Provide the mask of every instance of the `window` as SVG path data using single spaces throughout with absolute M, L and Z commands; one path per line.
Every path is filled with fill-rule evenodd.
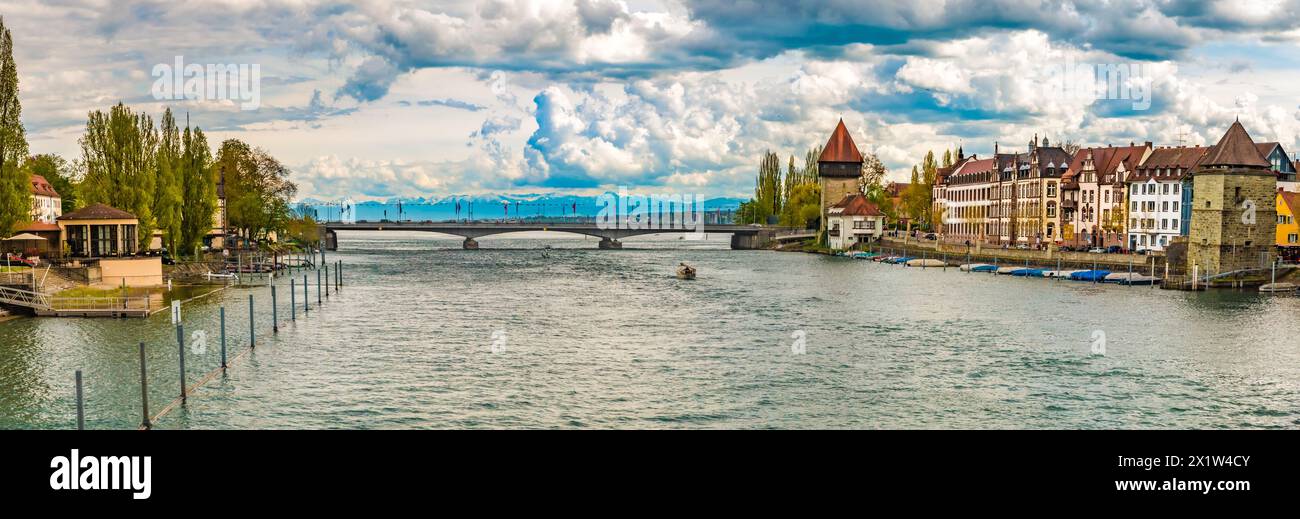
M 1178 195 L 1180 187 L 1179 184 L 1174 184 L 1173 187 L 1173 193 Z M 1181 170 L 1182 169 L 1178 170 L 1181 171 Z
M 1138 210 L 1138 202 L 1134 200 L 1131 204 L 1131 211 L 1133 212 L 1137 212 Z
M 1170 185 L 1168 184 L 1163 184 L 1162 187 L 1162 194 L 1169 194 Z
M 1056 216 L 1056 203 L 1053 201 L 1048 201 L 1046 208 L 1047 217 L 1051 218 Z
M 1288 235 L 1287 242 L 1290 244 L 1295 244 L 1300 241 L 1300 235 L 1294 234 L 1294 233 Z
M 1179 211 L 1179 202 L 1177 201 L 1173 201 L 1172 204 L 1172 211 L 1177 212 Z
M 1173 219 L 1172 222 L 1172 230 L 1177 231 L 1179 228 L 1179 220 L 1177 219 Z
M 1169 202 L 1166 201 L 1161 203 L 1162 211 L 1163 212 L 1167 212 L 1169 209 Z

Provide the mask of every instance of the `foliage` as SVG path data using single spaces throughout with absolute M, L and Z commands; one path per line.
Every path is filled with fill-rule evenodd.
M 21 167 L 20 161 L 26 158 L 28 151 L 24 128 L 21 122 L 21 105 L 18 97 L 19 88 L 16 64 L 13 58 L 13 43 L 11 34 L 0 17 L 0 238 L 10 236 L 20 223 L 30 220 L 32 205 L 30 201 L 29 176 Z
M 262 149 L 252 147 L 242 141 L 232 139 L 224 141 L 218 153 L 215 167 L 223 174 L 229 224 L 249 243 L 266 238 L 269 232 L 281 231 L 293 217 L 288 201 L 296 194 L 297 186 L 288 179 L 289 169 Z
M 181 136 L 170 108 L 166 108 L 160 123 L 158 148 L 157 146 L 155 193 L 153 199 L 153 210 L 157 228 L 163 230 L 163 242 L 165 247 L 174 252 L 178 251 L 177 247 L 182 241 L 182 227 L 184 195 Z
M 202 243 L 202 238 L 214 227 L 214 217 L 218 209 L 216 186 L 217 178 L 210 149 L 205 135 L 200 128 L 191 129 L 187 127 L 182 135 L 182 149 L 179 165 L 179 176 L 182 186 L 184 204 L 181 210 L 181 235 L 178 246 L 178 251 L 192 251 Z
M 139 219 L 138 232 L 139 244 L 149 244 L 156 222 L 153 212 L 156 191 L 158 134 L 150 117 L 142 113 L 135 113 L 120 102 L 107 113 L 96 111 L 89 114 L 85 133 L 80 141 L 86 170 L 78 195 L 85 204 L 102 203 L 132 213 Z

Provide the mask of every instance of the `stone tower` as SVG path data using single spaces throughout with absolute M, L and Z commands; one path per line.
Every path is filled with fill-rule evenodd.
M 849 134 L 841 118 L 818 159 L 818 171 L 821 194 L 821 222 L 820 227 L 823 231 L 826 226 L 828 209 L 848 195 L 861 193 L 858 183 L 862 173 L 864 159 Z
M 1188 243 L 1188 273 L 1196 266 L 1202 276 L 1263 267 L 1273 262 L 1276 221 L 1276 175 L 1238 120 L 1228 130 L 1218 144 L 1211 148 L 1192 172 L 1191 221 Z

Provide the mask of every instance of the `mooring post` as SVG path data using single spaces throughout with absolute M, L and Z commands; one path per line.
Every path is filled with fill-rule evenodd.
M 291 298 L 291 321 L 296 321 L 296 280 L 291 278 L 291 288 L 290 292 Z
M 308 278 L 306 274 L 304 274 L 303 277 L 304 301 L 304 311 L 305 317 L 309 312 L 310 307 L 309 303 L 308 282 Z
M 183 324 L 177 324 L 177 337 L 179 352 L 180 380 L 180 392 L 182 404 L 185 404 L 187 400 L 184 347 L 184 331 Z
M 1097 263 L 1095 259 L 1093 263 L 1092 276 L 1094 284 L 1097 282 L 1098 273 L 1097 270 Z
M 274 284 L 271 287 L 272 310 L 273 322 L 273 333 L 278 333 L 278 312 L 277 297 L 276 288 Z
M 142 427 L 149 430 L 151 427 L 148 402 L 147 375 L 145 353 L 145 344 L 140 341 L 139 346 L 140 376 L 142 393 Z
M 317 275 L 317 286 L 318 306 L 322 305 L 322 296 L 321 291 L 322 281 L 321 270 L 317 269 L 316 271 Z
M 1132 284 L 1133 266 L 1132 259 L 1129 259 L 1128 266 L 1128 271 L 1129 287 L 1133 286 Z
M 254 304 L 253 295 L 249 294 L 248 298 L 249 320 L 250 349 L 255 348 L 255 332 L 254 309 Z
M 325 297 L 328 298 L 330 293 L 330 282 L 329 284 L 330 274 L 329 266 L 328 264 L 324 266 L 324 277 L 326 281 L 324 285 Z
M 1062 266 L 1062 260 L 1058 257 L 1058 262 L 1056 276 L 1058 282 L 1059 282 L 1061 277 L 1063 277 Z
M 77 430 L 84 430 L 84 412 L 83 393 L 82 370 L 75 370 L 75 377 L 76 410 L 77 420 Z
M 227 368 L 226 345 L 226 323 L 225 310 L 224 306 L 219 307 L 220 325 L 220 339 L 221 361 L 222 370 Z

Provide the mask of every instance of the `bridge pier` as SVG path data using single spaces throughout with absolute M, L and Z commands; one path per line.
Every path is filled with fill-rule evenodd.
M 329 229 L 325 231 L 324 240 L 324 246 L 326 250 L 331 251 L 337 251 L 338 244 L 337 243 L 337 234 L 333 229 Z
M 463 249 L 468 250 L 475 250 L 479 249 L 479 244 L 475 239 L 466 237 L 462 244 Z
M 610 249 L 621 249 L 622 245 L 620 241 L 612 239 L 608 237 L 602 237 L 599 243 L 599 249 L 605 250 Z

